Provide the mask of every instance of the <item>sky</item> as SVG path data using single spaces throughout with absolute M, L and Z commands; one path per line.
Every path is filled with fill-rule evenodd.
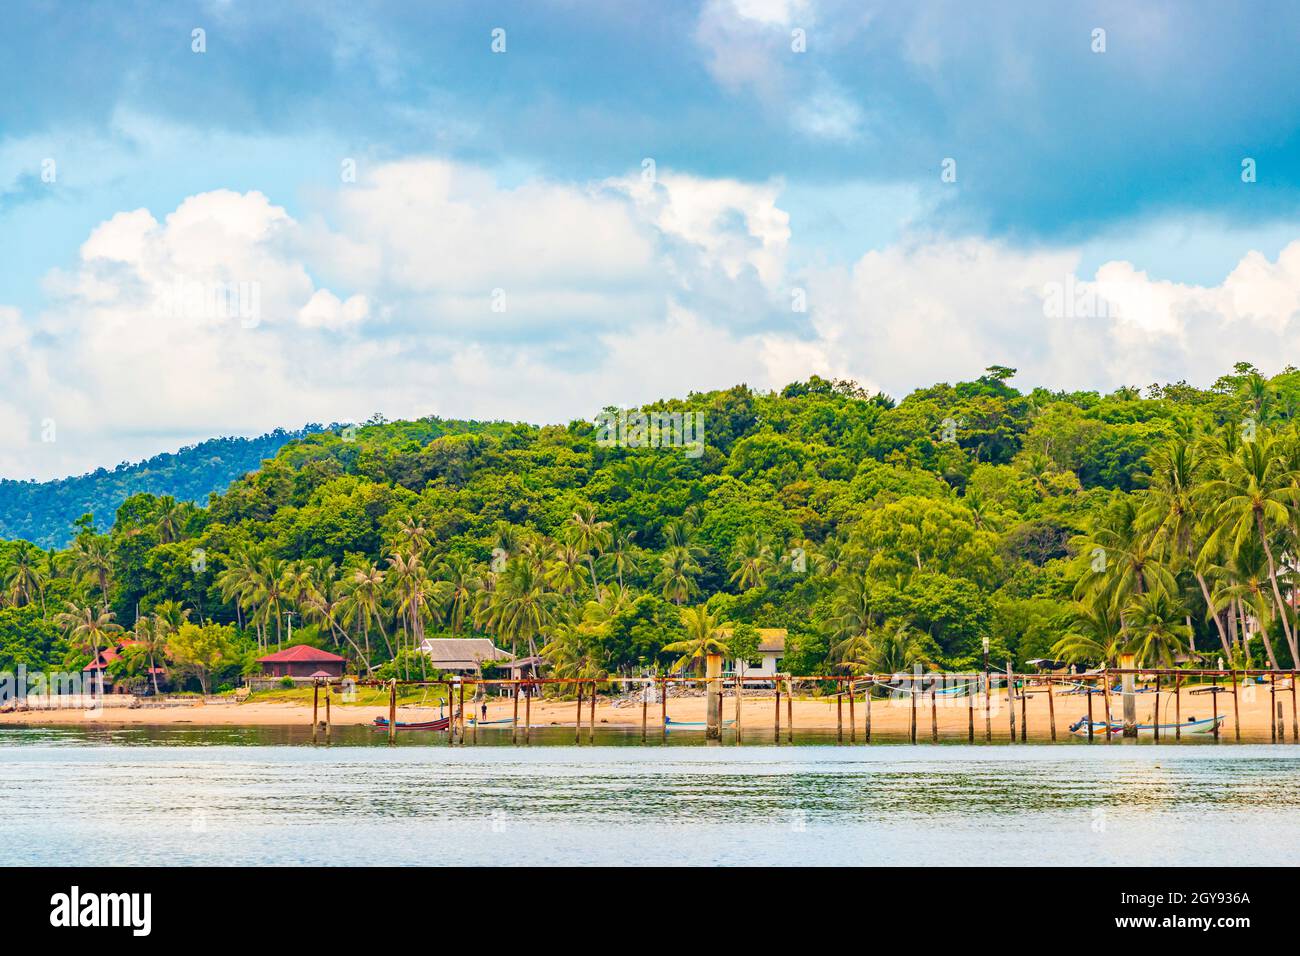
M 176 2 L 8 0 L 0 33 L 0 477 L 49 479 L 114 465 L 212 437 L 321 423 L 430 415 L 554 422 L 739 383 L 766 390 L 817 375 L 849 378 L 898 397 L 921 385 L 973 378 L 991 364 L 1014 366 L 1019 388 L 1109 389 L 1181 380 L 1207 385 L 1240 360 L 1274 373 L 1294 360 L 1300 289 L 1300 6 L 1265 2 L 894 3 L 865 0 L 709 0 L 647 4 L 595 2 Z

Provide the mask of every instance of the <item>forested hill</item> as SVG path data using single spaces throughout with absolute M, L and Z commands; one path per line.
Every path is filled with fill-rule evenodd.
M 426 634 L 482 635 L 523 654 L 536 647 L 555 676 L 659 672 L 728 639 L 726 651 L 748 659 L 755 627 L 788 629 L 784 668 L 796 674 L 896 671 L 922 665 L 952 670 L 979 666 L 984 640 L 995 663 L 1053 656 L 1094 665 L 1132 652 L 1151 666 L 1181 660 L 1287 667 L 1299 658 L 1300 623 L 1290 601 L 1300 547 L 1300 371 L 1267 378 L 1240 364 L 1207 388 L 1180 383 L 1099 393 L 1016 389 L 1013 369 L 993 367 L 972 381 L 926 387 L 897 400 L 815 377 L 770 393 L 739 386 L 646 405 L 672 440 L 654 444 L 637 414 L 622 414 L 611 434 L 589 420 L 549 426 L 430 418 L 328 430 L 302 437 L 200 507 L 142 493 L 127 498 L 112 521 L 79 529 L 68 550 L 46 554 L 22 542 L 0 542 L 0 667 L 56 661 L 77 668 L 120 628 L 212 686 L 231 686 L 265 648 L 291 637 L 335 649 L 360 669 L 403 675 L 428 663 L 412 651 Z
M 235 479 L 257 467 L 263 459 L 273 457 L 285 443 L 320 429 L 318 425 L 295 431 L 277 430 L 255 438 L 220 437 L 134 463 L 122 463 L 111 470 L 102 468 L 88 474 L 47 482 L 0 480 L 0 538 L 26 539 L 45 547 L 66 547 L 76 532 L 73 523 L 84 514 L 91 513 L 100 525 L 110 524 L 117 509 L 128 496 L 141 492 L 172 496 L 178 500 L 205 503 L 210 493 L 222 491 Z

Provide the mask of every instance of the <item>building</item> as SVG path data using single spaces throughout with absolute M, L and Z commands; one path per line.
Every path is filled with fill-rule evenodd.
M 343 676 L 346 659 L 340 656 L 308 645 L 296 645 L 259 658 L 263 677 L 288 677 L 304 680 L 308 680 L 322 676 L 333 678 L 338 678 Z
M 478 675 L 484 663 L 503 663 L 513 661 L 512 655 L 496 647 L 490 639 L 482 638 L 425 638 L 419 646 L 419 650 L 428 656 L 431 664 L 437 670 L 454 673 Z
M 128 649 L 138 645 L 138 641 L 124 640 L 100 649 L 96 659 L 84 666 L 82 672 L 90 681 L 90 693 L 110 693 L 125 694 L 131 691 L 132 680 L 138 685 L 139 692 L 146 693 L 151 692 L 155 676 L 160 685 L 165 683 L 166 671 L 161 667 L 147 668 L 143 679 L 123 677 L 117 680 L 109 671 L 109 667 L 124 656 Z
M 781 672 L 788 630 L 781 628 L 758 628 L 759 643 L 753 659 L 745 661 L 730 660 L 724 663 L 724 676 L 735 676 L 739 663 L 741 676 L 749 678 L 773 677 Z M 732 628 L 723 628 L 718 631 L 721 639 L 725 641 L 731 638 Z

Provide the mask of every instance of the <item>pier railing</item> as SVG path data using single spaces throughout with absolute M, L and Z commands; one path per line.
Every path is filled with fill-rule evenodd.
M 909 708 L 908 737 L 918 743 L 924 711 L 929 710 L 930 740 L 940 741 L 938 710 L 965 707 L 968 742 L 994 740 L 994 717 L 1000 719 L 1004 694 L 1009 740 L 1026 742 L 1030 739 L 1028 698 L 1043 695 L 1047 702 L 1047 738 L 1058 740 L 1057 698 L 1068 694 L 1085 696 L 1088 716 L 1067 729 L 1090 740 L 1143 735 L 1178 739 L 1193 730 L 1220 738 L 1227 715 L 1218 698 L 1222 694 L 1230 695 L 1234 738 L 1240 742 L 1242 727 L 1239 699 L 1243 686 L 1268 686 L 1270 738 L 1275 742 L 1287 742 L 1284 700 L 1290 696 L 1290 742 L 1300 742 L 1300 719 L 1297 715 L 1297 670 L 1110 668 L 1081 674 L 1049 672 L 1015 673 L 1009 669 L 953 673 L 943 672 L 867 673 L 848 675 L 607 676 L 600 678 L 553 677 L 388 679 L 320 678 L 314 685 L 312 726 L 314 742 L 321 729 L 331 734 L 330 699 L 333 688 L 387 687 L 389 740 L 398 732 L 398 687 L 443 687 L 450 712 L 444 728 L 449 743 L 476 741 L 480 723 L 465 711 L 466 687 L 474 700 L 480 689 L 504 689 L 512 700 L 511 739 L 527 741 L 534 727 L 531 713 L 533 698 L 550 686 L 575 689 L 575 741 L 581 740 L 586 709 L 588 739 L 594 735 L 598 690 L 618 686 L 641 690 L 641 738 L 647 740 L 652 728 L 665 737 L 671 727 L 702 727 L 709 737 L 720 737 L 725 725 L 740 738 L 744 731 L 742 700 L 760 699 L 745 694 L 745 685 L 764 685 L 773 692 L 772 728 L 777 741 L 793 742 L 796 688 L 818 687 L 835 700 L 837 738 L 849 742 L 872 743 L 872 702 Z M 668 713 L 669 688 L 682 685 L 703 685 L 710 700 L 705 723 L 673 722 Z M 1184 695 L 1211 697 L 1212 718 L 1184 725 L 1181 714 Z M 1136 696 L 1155 694 L 1152 724 L 1140 725 L 1136 718 Z M 1174 721 L 1162 724 L 1160 704 L 1162 694 L 1173 703 Z M 726 721 L 721 700 L 728 689 L 735 701 L 734 718 Z M 652 726 L 649 708 L 654 702 L 658 713 Z M 325 720 L 319 720 L 323 687 Z M 1120 701 L 1120 718 L 1115 717 L 1114 699 Z

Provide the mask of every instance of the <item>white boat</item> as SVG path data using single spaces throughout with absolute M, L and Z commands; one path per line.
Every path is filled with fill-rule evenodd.
M 1173 736 L 1179 729 L 1182 734 L 1213 734 L 1222 724 L 1225 719 L 1225 714 L 1215 718 L 1194 719 L 1190 718 L 1181 724 L 1171 723 L 1159 724 L 1160 736 Z M 1103 721 L 1092 721 L 1093 735 L 1103 735 L 1107 733 L 1118 735 L 1123 734 L 1123 722 L 1113 721 L 1108 724 Z M 1089 730 L 1089 722 L 1086 717 L 1070 726 L 1070 732 L 1087 737 Z M 1137 729 L 1139 736 L 1152 737 L 1155 733 L 1155 725 L 1138 724 Z

